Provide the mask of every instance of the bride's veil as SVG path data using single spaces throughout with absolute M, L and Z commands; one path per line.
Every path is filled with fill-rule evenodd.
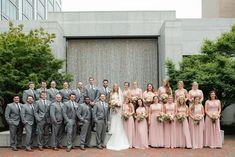
M 119 100 L 122 105 L 123 101 L 123 94 L 121 89 L 120 86 L 118 91 L 120 92 L 118 92 Z

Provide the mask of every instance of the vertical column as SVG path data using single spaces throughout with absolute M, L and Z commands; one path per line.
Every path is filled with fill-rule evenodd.
M 23 3 L 22 5 L 23 1 L 22 0 L 18 0 L 18 20 L 22 20 L 23 18 L 22 14 L 23 16 Z
M 34 0 L 33 3 L 33 7 L 34 5 L 33 10 L 33 20 L 37 20 L 37 1 L 39 0 Z
M 45 14 L 45 20 L 47 20 L 48 8 L 48 0 L 45 0 L 45 10 L 44 8 Z

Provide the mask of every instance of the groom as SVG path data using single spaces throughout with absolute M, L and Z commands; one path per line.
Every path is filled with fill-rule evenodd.
M 98 149 L 102 149 L 106 147 L 104 143 L 105 142 L 105 138 L 107 126 L 107 119 L 108 105 L 105 101 L 106 98 L 104 93 L 101 93 L 99 99 L 101 101 L 99 101 L 94 105 L 93 110 L 93 118 L 95 123 L 96 129 L 96 137 L 97 147 Z

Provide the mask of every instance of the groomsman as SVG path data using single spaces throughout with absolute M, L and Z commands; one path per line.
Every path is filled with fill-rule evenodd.
M 63 135 L 63 108 L 64 104 L 61 102 L 62 98 L 60 94 L 56 94 L 56 100 L 55 102 L 51 104 L 50 109 L 50 114 L 52 126 L 52 146 L 55 151 L 58 151 L 58 147 L 60 148 L 64 148 L 63 147 L 61 144 L 62 139 Z
M 79 120 L 81 129 L 80 136 L 80 146 L 81 150 L 85 150 L 85 146 L 90 147 L 91 133 L 91 126 L 92 114 L 92 110 L 90 102 L 90 98 L 87 96 L 85 96 L 84 99 L 84 103 L 79 105 L 77 112 L 77 116 Z
M 77 84 L 77 88 L 72 91 L 76 96 L 76 101 L 79 105 L 80 104 L 84 102 L 84 99 L 85 91 L 83 87 L 83 83 L 82 82 L 78 82 Z
M 35 114 L 34 103 L 33 105 L 34 101 L 33 96 L 29 96 L 28 95 L 26 104 L 23 105 L 21 111 L 21 115 L 22 121 L 24 125 L 26 132 L 26 151 L 33 151 L 31 147 L 32 147 L 33 139 L 33 127 L 35 122 L 34 117 L 35 119 L 34 115 L 35 117 L 34 112 Z
M 88 96 L 89 97 L 91 102 L 90 101 L 91 105 L 94 105 L 97 100 L 98 100 L 98 96 L 99 92 L 97 87 L 95 87 L 94 83 L 94 79 L 93 77 L 89 77 L 89 84 L 85 86 L 85 96 Z
M 51 87 L 52 88 L 48 89 L 48 98 L 51 102 L 55 102 L 55 98 L 56 94 L 60 93 L 59 92 L 59 91 L 60 90 L 56 89 L 56 82 L 55 81 L 51 81 L 50 85 Z
M 78 107 L 78 105 L 75 101 L 76 99 L 76 95 L 73 93 L 71 93 L 69 99 L 70 97 L 70 100 L 64 103 L 63 110 L 63 115 L 66 125 L 67 139 L 67 147 L 66 151 L 69 152 L 70 152 L 73 147 L 73 143 L 76 137 L 77 125 L 77 120 L 76 111 Z
M 10 145 L 12 149 L 12 150 L 16 151 L 18 150 L 17 147 L 20 148 L 21 148 L 22 141 L 23 125 L 21 121 L 21 112 L 22 104 L 18 102 L 20 102 L 20 97 L 17 95 L 16 94 L 13 98 L 13 102 L 7 105 L 5 112 L 5 118 L 8 124 L 9 124 L 10 136 Z
M 66 80 L 63 84 L 63 89 L 62 89 L 58 92 L 60 93 L 62 97 L 62 101 L 63 103 L 69 101 L 69 96 L 72 92 L 70 88 L 69 90 L 69 84 Z
M 96 129 L 96 138 L 97 148 L 100 149 L 104 148 L 106 147 L 104 143 L 105 141 L 106 131 L 107 127 L 108 109 L 108 105 L 105 101 L 105 94 L 101 93 L 100 96 L 100 101 L 99 101 L 94 105 L 93 110 L 93 118 L 95 123 Z
M 29 82 L 28 87 L 29 85 L 29 89 L 28 90 L 24 90 L 23 95 L 23 96 L 22 100 L 25 105 L 27 101 L 27 99 L 29 95 L 33 97 L 34 101 L 36 97 L 36 91 L 34 90 L 35 86 L 36 85 L 32 82 Z
M 39 100 L 40 98 L 40 94 L 43 90 L 47 95 L 48 88 L 47 90 L 47 85 L 46 81 L 41 81 L 40 87 L 41 86 L 40 88 L 36 89 L 36 100 Z M 48 99 L 48 96 L 47 97 Z
M 46 99 L 47 95 L 45 91 L 41 91 L 40 93 L 40 97 L 41 97 L 37 102 L 36 100 L 35 107 L 35 116 L 37 123 L 37 128 L 38 132 L 37 141 L 39 148 L 40 151 L 42 151 L 44 145 L 44 148 L 49 148 L 48 145 L 49 137 L 50 119 L 50 106 L 51 102 L 50 101 Z
M 105 100 L 106 103 L 109 103 L 110 95 L 111 90 L 110 90 L 108 86 L 109 82 L 107 79 L 104 79 L 103 82 L 103 87 L 99 90 L 99 94 L 104 94 L 106 99 Z

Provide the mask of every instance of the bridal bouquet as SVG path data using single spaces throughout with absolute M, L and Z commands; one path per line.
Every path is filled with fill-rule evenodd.
M 149 106 L 152 104 L 152 99 L 148 97 L 144 99 L 144 103 Z
M 173 121 L 174 121 L 174 115 L 169 113 L 165 114 L 164 122 L 165 121 L 166 121 L 170 123 Z
M 137 115 L 135 117 L 138 122 L 140 122 L 147 118 L 149 116 L 144 112 L 140 113 L 137 113 Z
M 162 94 L 160 97 L 160 99 L 164 104 L 167 103 L 168 99 L 168 95 L 166 94 Z
M 112 100 L 110 104 L 111 105 L 109 105 L 113 112 L 117 112 L 117 109 L 115 108 L 119 107 L 118 102 L 114 100 Z
M 215 121 L 221 116 L 216 112 L 212 113 L 212 114 L 211 118 L 213 123 L 217 122 Z
M 131 102 L 134 104 L 136 104 L 138 99 L 138 97 L 131 97 Z
M 186 113 L 180 112 L 176 114 L 176 118 L 179 122 L 183 122 L 187 117 L 187 115 L 185 114 Z
M 199 114 L 196 114 L 194 117 L 193 122 L 194 124 L 199 125 L 200 121 L 203 119 L 203 115 Z
M 125 113 L 122 113 L 122 119 L 125 121 L 127 121 L 131 115 L 131 114 L 127 112 L 123 112 Z
M 165 118 L 165 114 L 162 112 L 160 112 L 160 113 L 156 115 L 156 120 L 161 123 L 164 122 Z

